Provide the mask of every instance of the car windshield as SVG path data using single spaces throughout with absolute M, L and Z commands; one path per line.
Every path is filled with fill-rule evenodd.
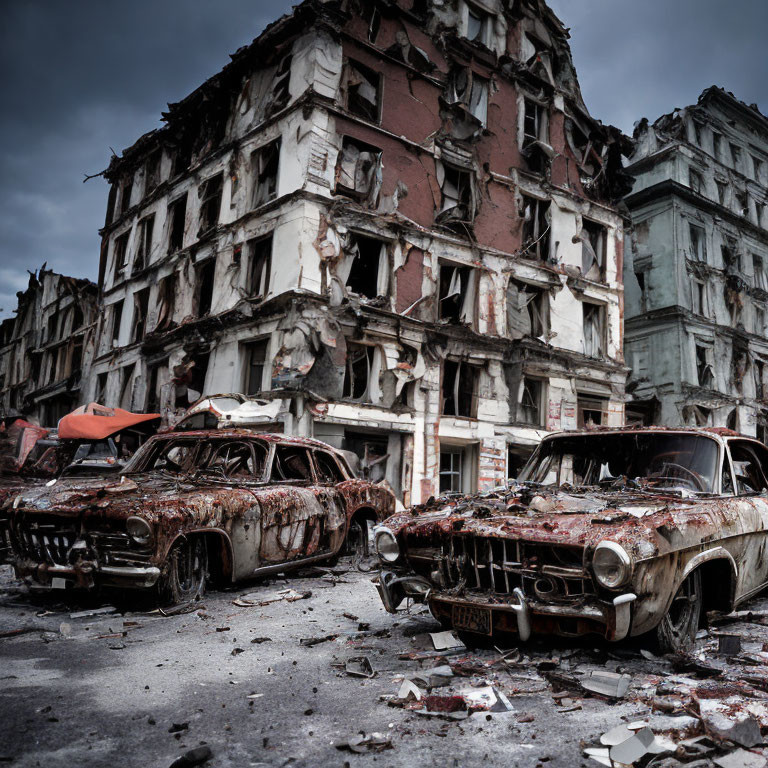
M 258 441 L 227 438 L 205 440 L 186 438 L 170 438 L 148 442 L 136 455 L 126 468 L 125 473 L 161 471 L 189 475 L 202 473 L 212 477 L 238 479 L 262 480 L 267 456 L 266 446 Z
M 562 436 L 543 441 L 519 476 L 519 482 L 532 482 L 547 485 L 597 486 L 608 487 L 634 481 L 639 487 L 663 489 L 683 489 L 694 492 L 714 493 L 718 470 L 718 446 L 715 440 L 702 435 L 663 433 L 627 433 L 611 434 L 594 434 Z

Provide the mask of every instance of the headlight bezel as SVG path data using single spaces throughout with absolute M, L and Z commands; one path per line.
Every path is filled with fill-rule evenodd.
M 631 558 L 624 548 L 616 542 L 606 540 L 600 542 L 596 547 L 592 557 L 592 570 L 596 580 L 601 587 L 613 591 L 623 588 L 631 579 L 633 568 L 633 563 Z M 617 575 L 611 578 L 606 575 L 606 568 L 616 569 Z M 601 565 L 599 559 L 607 556 L 612 556 L 613 562 L 609 560 Z
M 382 562 L 388 565 L 394 564 L 400 559 L 401 555 L 400 547 L 396 537 L 393 531 L 385 526 L 377 526 L 374 530 L 374 547 L 377 555 Z M 384 540 L 389 542 L 390 548 L 388 552 L 384 553 L 380 545 Z
M 148 547 L 152 545 L 154 541 L 154 530 L 148 521 L 141 517 L 136 515 L 126 518 L 126 530 L 132 541 L 140 546 Z

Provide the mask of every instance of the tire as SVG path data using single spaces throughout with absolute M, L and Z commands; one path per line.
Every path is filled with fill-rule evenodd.
M 204 536 L 193 536 L 180 538 L 172 547 L 169 553 L 168 558 L 159 583 L 159 594 L 161 602 L 168 605 L 173 605 L 190 602 L 201 597 L 204 593 L 208 574 L 208 562 L 207 543 Z
M 669 609 L 655 630 L 657 648 L 662 653 L 676 653 L 685 652 L 693 645 L 701 616 L 703 600 L 700 570 L 695 570 L 687 576 L 680 586 L 674 597 Z
M 375 562 L 371 562 L 371 555 L 368 537 L 368 523 L 366 519 L 362 517 L 354 517 L 351 522 L 347 534 L 344 546 L 344 553 L 352 556 L 353 565 L 361 572 L 371 572 L 375 567 Z

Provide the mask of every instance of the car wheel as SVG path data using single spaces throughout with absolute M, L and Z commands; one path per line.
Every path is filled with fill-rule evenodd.
M 365 572 L 369 572 L 373 570 L 376 564 L 372 560 L 369 544 L 368 531 L 368 524 L 366 519 L 358 517 L 352 520 L 349 527 L 345 544 L 345 550 L 346 554 L 351 555 L 354 566 L 360 571 Z
M 160 582 L 159 589 L 161 600 L 169 604 L 176 604 L 189 602 L 204 595 L 208 566 L 207 544 L 204 536 L 194 536 L 187 538 L 182 538 L 175 543 L 169 553 L 167 562 Z
M 669 608 L 656 629 L 656 637 L 658 648 L 662 653 L 676 653 L 684 651 L 692 646 L 697 632 L 701 615 L 703 598 L 701 583 L 701 574 L 699 570 L 695 570 L 687 576 L 680 586 Z

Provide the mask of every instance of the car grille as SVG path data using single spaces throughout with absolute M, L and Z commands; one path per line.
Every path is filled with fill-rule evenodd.
M 467 589 L 493 593 L 499 595 L 511 595 L 517 586 L 528 596 L 552 602 L 571 602 L 595 591 L 590 576 L 584 571 L 580 561 L 580 549 L 534 544 L 515 540 L 453 533 L 443 545 L 441 559 L 444 565 L 444 577 L 448 588 L 463 587 Z
M 77 539 L 77 531 L 73 525 L 66 526 L 46 525 L 32 525 L 22 522 L 13 527 L 10 532 L 11 546 L 16 553 L 23 558 L 55 565 L 68 565 L 69 552 Z

